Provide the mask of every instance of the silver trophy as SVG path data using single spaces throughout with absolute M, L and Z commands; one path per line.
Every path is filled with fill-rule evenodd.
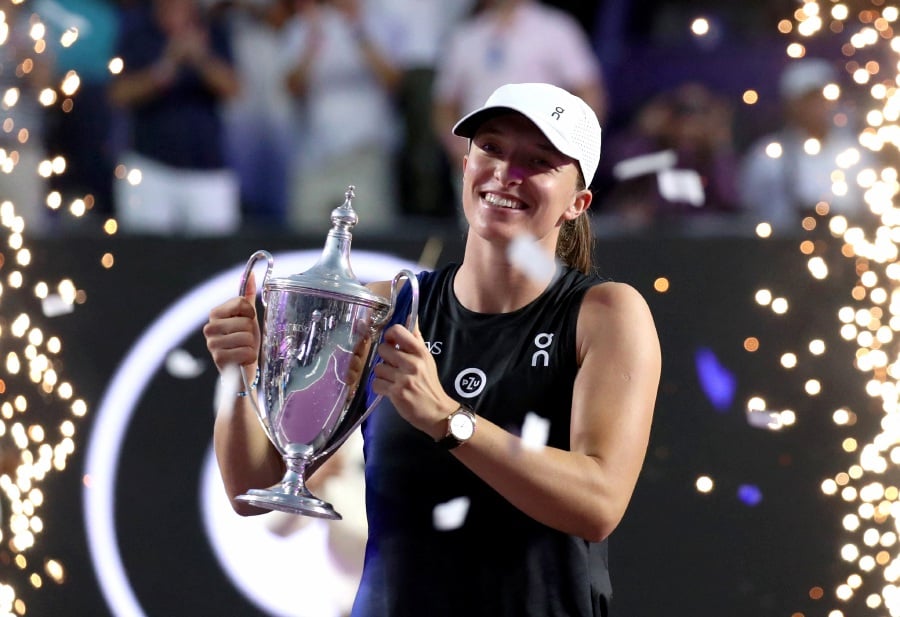
M 351 229 L 359 220 L 351 204 L 355 189 L 351 186 L 342 205 L 331 212 L 332 227 L 328 233 L 321 257 L 309 271 L 283 278 L 270 278 L 275 259 L 268 251 L 259 250 L 250 257 L 242 276 L 240 294 L 244 295 L 250 273 L 258 260 L 267 259 L 267 267 L 261 286 L 261 301 L 264 308 L 258 392 L 249 396 L 269 439 L 283 457 L 287 470 L 279 483 L 264 489 L 252 489 L 236 498 L 262 508 L 329 519 L 342 519 L 332 505 L 314 496 L 306 486 L 307 477 L 340 447 L 377 405 L 381 395 L 367 405 L 367 383 L 376 359 L 375 351 L 381 333 L 393 314 L 402 280 L 406 279 L 411 287 L 412 301 L 406 327 L 414 329 L 418 309 L 418 281 L 410 270 L 401 270 L 392 280 L 390 301 L 373 293 L 355 278 L 350 263 Z M 245 388 L 250 392 L 247 371 L 241 370 Z

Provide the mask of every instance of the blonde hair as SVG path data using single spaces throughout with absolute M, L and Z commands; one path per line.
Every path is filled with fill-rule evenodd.
M 585 274 L 589 274 L 594 270 L 593 256 L 595 239 L 592 230 L 588 211 L 584 210 L 577 218 L 565 221 L 561 227 L 557 242 L 556 253 L 557 258 L 564 264 Z M 586 190 L 587 184 L 579 169 L 577 191 Z
M 588 213 L 584 212 L 575 219 L 565 221 L 560 230 L 556 251 L 556 256 L 566 265 L 587 274 L 591 273 L 594 267 L 593 261 L 594 239 Z

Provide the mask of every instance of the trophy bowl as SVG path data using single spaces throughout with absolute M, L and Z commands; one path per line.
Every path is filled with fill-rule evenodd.
M 403 278 L 411 285 L 412 299 L 406 326 L 413 330 L 418 310 L 418 281 L 410 270 L 401 270 L 392 278 L 390 300 L 375 294 L 356 280 L 349 265 L 351 230 L 357 219 L 351 203 L 354 189 L 349 187 L 344 204 L 331 213 L 332 226 L 319 261 L 307 272 L 284 278 L 271 278 L 275 258 L 266 251 L 256 251 L 250 258 L 243 273 L 240 292 L 243 296 L 251 270 L 260 259 L 268 261 L 261 288 L 261 302 L 264 307 L 257 393 L 251 391 L 245 370 L 241 371 L 245 387 L 267 436 L 284 460 L 286 471 L 279 483 L 267 488 L 252 489 L 235 498 L 261 508 L 329 519 L 342 518 L 332 505 L 312 494 L 306 486 L 308 476 L 345 442 L 379 403 L 381 395 L 369 403 L 366 385 L 377 358 L 376 347 L 382 331 L 393 315 Z

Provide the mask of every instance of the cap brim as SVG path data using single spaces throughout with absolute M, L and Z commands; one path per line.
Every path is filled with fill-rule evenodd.
M 587 177 L 587 173 L 578 157 L 577 150 L 563 135 L 533 118 L 526 112 L 513 107 L 500 105 L 498 106 L 484 107 L 465 116 L 456 123 L 453 128 L 453 133 L 461 137 L 473 138 L 482 124 L 494 117 L 508 113 L 518 113 L 534 124 L 537 128 L 558 152 L 572 159 L 587 183 L 591 182 Z
M 453 133 L 458 136 L 472 138 L 483 123 L 494 117 L 509 112 L 523 113 L 513 107 L 496 107 L 482 108 L 468 114 L 459 120 L 453 127 Z
M 524 111 L 508 106 L 492 106 L 482 108 L 468 114 L 458 121 L 453 128 L 453 133 L 458 136 L 469 138 L 473 138 L 482 124 L 494 117 L 507 113 L 518 113 L 532 122 L 558 151 L 578 162 L 577 153 L 573 151 L 573 147 L 565 138 L 556 131 L 536 120 Z

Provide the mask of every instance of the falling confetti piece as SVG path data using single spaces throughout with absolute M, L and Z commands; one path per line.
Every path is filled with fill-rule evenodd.
M 73 303 L 65 301 L 60 295 L 54 294 L 48 296 L 42 300 L 41 305 L 44 316 L 50 318 L 72 313 L 74 311 L 74 307 Z
M 166 358 L 165 366 L 170 375 L 178 378 L 187 379 L 191 379 L 197 377 L 205 370 L 206 364 L 205 362 L 192 356 L 190 353 L 182 349 L 178 349 L 170 351 Z
M 437 505 L 433 511 L 433 524 L 435 529 L 442 531 L 447 531 L 460 528 L 465 521 L 470 504 L 470 499 L 467 497 L 459 497 Z
M 780 430 L 783 426 L 783 424 L 780 413 L 775 411 L 751 409 L 746 412 L 747 421 L 749 425 L 758 428 L 772 430 Z
M 239 391 L 243 390 L 240 369 L 235 363 L 224 368 L 217 383 L 214 396 L 214 410 L 220 414 L 231 410 L 235 399 Z
M 523 424 L 521 437 L 524 449 L 539 450 L 546 446 L 548 440 L 550 425 L 550 421 L 537 415 L 530 411 L 526 416 Z
M 556 273 L 557 265 L 554 259 L 550 258 L 541 249 L 537 242 L 533 237 L 524 234 L 515 238 L 510 244 L 507 250 L 507 256 L 511 263 L 524 274 L 535 281 L 545 283 Z

